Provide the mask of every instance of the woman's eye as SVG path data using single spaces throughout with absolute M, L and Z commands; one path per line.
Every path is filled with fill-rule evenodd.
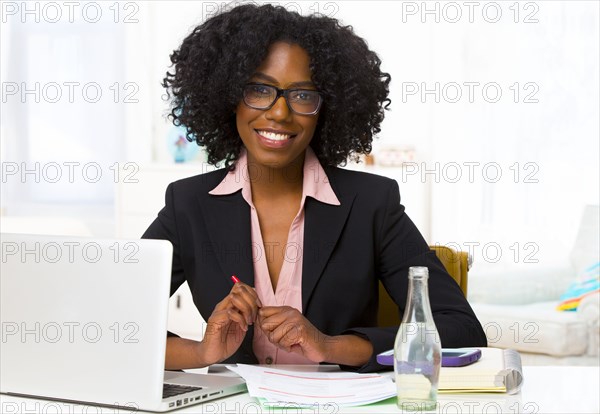
M 314 100 L 316 95 L 314 92 L 308 91 L 298 91 L 296 97 L 299 101 L 308 102 L 312 101 Z
M 271 92 L 270 88 L 260 85 L 253 85 L 251 90 L 252 90 L 253 93 L 257 95 L 267 95 L 271 93 Z

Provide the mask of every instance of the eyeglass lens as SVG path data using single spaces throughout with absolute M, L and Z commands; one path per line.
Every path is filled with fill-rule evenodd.
M 297 89 L 299 90 L 286 90 L 285 92 L 288 104 L 293 111 L 302 114 L 310 114 L 314 113 L 318 110 L 320 103 L 320 96 L 318 91 Z M 277 88 L 270 85 L 254 84 L 248 84 L 244 89 L 244 100 L 246 104 L 256 109 L 266 109 L 272 106 L 278 95 Z

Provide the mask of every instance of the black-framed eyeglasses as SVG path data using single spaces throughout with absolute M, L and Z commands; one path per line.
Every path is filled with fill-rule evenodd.
M 313 115 L 319 112 L 323 100 L 321 95 L 317 90 L 301 89 L 281 89 L 274 86 L 260 83 L 249 83 L 244 86 L 243 93 L 243 99 L 245 104 L 253 109 L 266 110 L 270 109 L 282 95 L 285 99 L 288 107 L 292 112 L 302 115 Z

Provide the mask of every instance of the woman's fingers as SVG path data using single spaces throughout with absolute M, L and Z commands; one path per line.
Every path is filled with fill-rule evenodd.
M 248 325 L 249 325 L 244 316 L 236 310 L 232 308 L 227 310 L 227 314 L 229 319 L 234 322 L 238 324 L 243 331 L 247 331 L 248 329 Z
M 268 335 L 269 341 L 282 347 L 288 349 L 292 345 L 302 341 L 302 334 L 305 330 L 303 329 L 305 318 L 295 309 L 288 307 L 265 307 L 260 310 L 259 314 L 260 324 L 260 328 Z
M 313 325 L 296 309 L 289 307 L 265 307 L 260 309 L 259 314 L 259 326 L 271 343 L 289 352 L 293 352 L 301 354 L 315 362 L 321 362 L 326 360 L 327 350 L 326 335 L 324 335 Z
M 245 318 L 248 325 L 253 324 L 257 317 L 258 310 L 261 306 L 261 303 L 254 289 L 238 281 L 233 287 L 228 296 L 231 305 L 237 309 Z

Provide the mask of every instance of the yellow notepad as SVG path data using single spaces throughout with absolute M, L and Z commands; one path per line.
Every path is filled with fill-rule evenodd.
M 480 360 L 473 364 L 462 367 L 442 367 L 441 369 L 438 389 L 440 393 L 489 392 L 506 392 L 512 394 L 518 392 L 522 384 L 523 380 L 522 368 L 520 356 L 517 351 L 494 348 L 479 348 L 483 352 Z

